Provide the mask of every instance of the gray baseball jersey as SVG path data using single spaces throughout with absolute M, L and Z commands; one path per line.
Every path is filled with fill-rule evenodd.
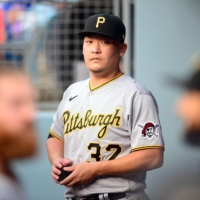
M 158 116 L 158 108 L 155 100 L 151 93 L 132 78 L 123 74 L 94 89 L 90 89 L 89 79 L 71 85 L 64 93 L 63 98 L 53 119 L 54 120 L 49 133 L 54 137 L 64 141 L 64 157 L 73 160 L 73 164 L 86 161 L 91 162 L 116 159 L 127 155 L 135 151 L 156 148 L 164 149 L 164 143 L 161 131 L 161 127 Z M 80 187 L 68 188 L 66 194 L 72 194 L 76 196 L 84 196 L 97 193 L 125 192 L 129 194 L 127 199 L 131 199 L 145 196 L 144 190 L 146 186 L 145 183 L 146 173 L 140 173 L 129 176 L 110 176 L 98 177 L 90 184 Z

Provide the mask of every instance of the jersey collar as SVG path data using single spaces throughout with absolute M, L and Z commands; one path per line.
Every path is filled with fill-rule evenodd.
M 89 87 L 90 91 L 93 91 L 105 85 L 118 78 L 122 76 L 123 74 L 124 76 L 124 72 L 122 72 L 122 73 L 110 80 L 97 87 L 92 89 L 90 85 L 90 80 L 89 83 Z

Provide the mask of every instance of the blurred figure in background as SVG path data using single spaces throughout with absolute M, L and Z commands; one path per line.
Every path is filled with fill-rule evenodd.
M 15 159 L 19 159 L 31 156 L 35 154 L 36 150 L 36 136 L 34 128 L 35 97 L 35 93 L 32 85 L 28 77 L 22 72 L 11 66 L 0 66 L 0 200 L 25 200 L 27 199 L 23 189 L 18 179 L 12 169 L 11 165 L 11 161 Z
M 200 146 L 200 57 L 197 57 L 198 59 L 195 58 L 195 62 L 192 64 L 194 68 L 193 72 L 188 79 L 184 80 L 175 80 L 175 83 L 182 86 L 185 90 L 183 95 L 179 99 L 176 103 L 176 112 L 183 121 L 184 130 L 183 137 L 186 143 L 196 147 Z M 179 179 L 174 179 L 172 189 L 167 192 L 167 198 L 164 198 L 164 200 L 184 200 L 188 199 L 193 200 L 200 200 L 200 169 L 198 172 L 186 171 L 184 176 L 177 178 Z M 192 162 L 191 165 L 195 165 Z
M 193 145 L 199 145 L 200 147 L 200 57 L 197 57 L 197 58 L 194 64 L 195 70 L 191 76 L 188 80 L 182 82 L 182 84 L 186 89 L 185 93 L 180 98 L 176 105 L 176 109 L 179 116 L 183 119 L 185 126 L 185 135 L 186 142 L 187 142 Z

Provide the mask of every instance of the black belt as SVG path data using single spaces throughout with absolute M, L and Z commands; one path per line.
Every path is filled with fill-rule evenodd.
M 74 197 L 70 199 L 74 200 L 119 200 L 126 197 L 126 193 L 109 193 L 107 194 L 96 194 L 84 197 Z

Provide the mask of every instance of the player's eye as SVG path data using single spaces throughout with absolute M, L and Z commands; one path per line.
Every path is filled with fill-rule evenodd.
M 91 44 L 92 42 L 92 40 L 86 40 L 86 43 Z
M 105 40 L 104 41 L 103 39 L 102 44 L 109 44 L 109 41 Z

